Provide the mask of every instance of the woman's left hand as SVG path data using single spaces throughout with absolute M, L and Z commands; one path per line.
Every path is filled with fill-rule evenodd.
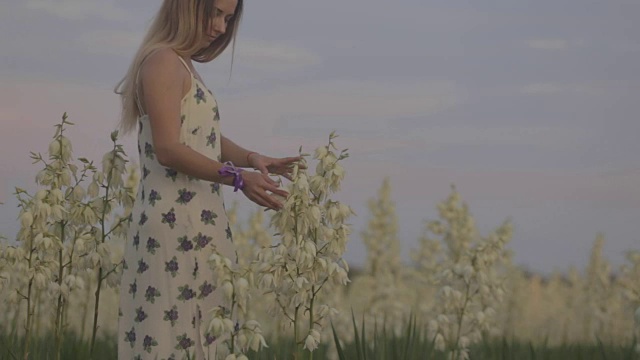
M 294 163 L 299 161 L 303 158 L 301 156 L 280 158 L 274 158 L 260 154 L 255 153 L 248 156 L 249 165 L 255 169 L 266 175 L 272 174 L 284 176 L 286 178 L 291 181 L 292 179 L 291 175 Z

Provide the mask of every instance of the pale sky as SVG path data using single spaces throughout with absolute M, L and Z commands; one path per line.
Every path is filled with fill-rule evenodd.
M 640 249 L 640 128 L 638 98 L 640 91 L 640 3 L 636 0 L 485 1 L 363 0 L 338 1 L 270 0 L 247 2 L 235 53 L 233 73 L 229 81 L 230 50 L 213 62 L 196 66 L 219 102 L 224 134 L 246 148 L 275 156 L 294 156 L 300 146 L 309 151 L 324 143 L 333 129 L 340 135 L 336 145 L 350 149 L 351 157 L 344 162 L 348 174 L 338 199 L 352 206 L 359 215 L 352 219 L 353 235 L 345 258 L 354 265 L 363 264 L 365 253 L 359 234 L 368 219 L 366 200 L 375 195 L 385 176 L 390 176 L 398 213 L 404 258 L 416 245 L 424 220 L 437 217 L 436 204 L 447 197 L 454 182 L 484 234 L 512 217 L 516 230 L 511 245 L 519 265 L 545 273 L 585 265 L 597 233 L 605 233 L 605 256 L 616 265 L 622 264 L 625 250 Z M 109 136 L 119 115 L 118 98 L 111 90 L 123 75 L 161 0 L 2 0 L 0 4 L 0 120 L 6 129 L 0 133 L 0 202 L 0 232 L 12 238 L 17 230 L 14 186 L 33 189 L 37 168 L 29 159 L 29 151 L 45 153 L 55 125 L 65 110 L 76 124 L 69 132 L 75 155 L 99 161 L 110 145 Z M 229 190 L 224 194 L 228 205 L 238 199 L 242 215 L 253 209 L 252 203 Z M 134 136 L 123 139 L 131 160 L 138 160 Z

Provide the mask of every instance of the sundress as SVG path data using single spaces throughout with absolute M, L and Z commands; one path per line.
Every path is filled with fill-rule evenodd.
M 147 114 L 138 118 L 138 147 L 141 176 L 125 246 L 123 273 L 120 288 L 120 305 L 118 335 L 118 360 L 143 360 L 216 359 L 216 348 L 225 348 L 220 339 L 215 339 L 208 331 L 208 311 L 222 303 L 222 294 L 213 285 L 214 275 L 207 262 L 213 248 L 235 262 L 236 256 L 220 184 L 199 179 L 163 166 L 158 162 L 153 149 L 152 134 Z M 209 158 L 221 161 L 220 132 L 220 118 L 215 97 L 193 74 L 183 59 L 179 57 L 191 76 L 191 88 L 181 101 L 181 117 L 180 142 Z

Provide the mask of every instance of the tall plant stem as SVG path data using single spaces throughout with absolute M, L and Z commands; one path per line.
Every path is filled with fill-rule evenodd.
M 456 337 L 455 345 L 453 350 L 451 354 L 451 360 L 455 359 L 454 354 L 455 356 L 459 352 L 458 347 L 461 332 L 464 315 L 469 299 L 469 292 L 471 284 L 470 283 L 466 283 L 465 301 L 460 311 L 460 315 L 458 321 L 458 327 Z
M 101 287 L 103 279 L 102 262 L 96 279 L 98 280 L 95 296 L 94 319 L 93 324 L 92 337 L 90 347 L 90 358 L 93 359 L 95 341 L 97 330 L 97 325 Z M 104 243 L 106 239 L 106 231 L 105 226 L 106 216 L 105 212 L 109 201 L 109 192 L 114 163 L 116 155 L 115 148 L 115 143 L 114 145 L 114 151 L 111 160 L 112 165 L 107 175 L 107 184 L 103 204 L 103 208 L 101 212 L 101 242 Z
M 296 355 L 295 360 L 300 360 L 301 358 L 301 352 L 300 350 L 301 348 L 298 342 L 298 315 L 300 306 L 299 305 L 295 307 L 294 318 L 294 341 L 296 348 Z
M 93 354 L 95 342 L 96 335 L 98 326 L 97 326 L 99 306 L 99 302 L 101 290 L 102 274 L 102 267 L 98 271 L 98 283 L 97 288 L 95 294 L 95 301 L 94 312 L 93 325 L 91 342 L 90 347 L 90 358 L 93 359 Z
M 61 292 L 57 298 L 56 317 L 55 327 L 56 349 L 56 360 L 60 360 L 61 347 L 62 341 L 62 332 L 63 314 L 64 300 Z M 58 285 L 61 289 L 64 274 L 63 253 L 61 248 L 58 253 L 59 268 L 58 271 Z M 60 238 L 62 242 L 64 241 L 65 231 L 65 224 L 63 223 L 61 227 L 61 236 Z
M 310 310 L 309 325 L 309 333 L 313 328 L 314 320 L 313 313 L 313 309 L 315 297 L 315 286 L 312 286 L 312 296 L 310 301 L 310 305 L 309 312 Z M 313 360 L 313 351 L 309 350 L 309 360 Z
M 29 281 L 28 285 L 28 289 L 26 298 L 27 302 L 27 317 L 25 327 L 25 335 L 23 351 L 23 356 L 24 360 L 28 360 L 30 342 L 31 334 L 31 330 L 33 319 L 33 310 L 31 306 L 31 302 L 33 282 L 33 276 Z M 28 265 L 30 269 L 32 267 L 33 255 L 35 249 L 33 249 L 33 229 L 31 229 L 29 239 L 29 245 L 28 243 L 29 252 Z

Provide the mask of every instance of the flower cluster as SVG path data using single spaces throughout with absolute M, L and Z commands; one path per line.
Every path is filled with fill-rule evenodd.
M 256 351 L 267 346 L 259 323 L 254 320 L 245 321 L 240 326 L 239 318 L 246 314 L 250 297 L 250 284 L 247 278 L 251 276 L 252 272 L 250 268 L 245 266 L 234 266 L 231 260 L 215 250 L 209 258 L 209 264 L 214 271 L 213 286 L 222 290 L 223 298 L 223 304 L 210 310 L 211 318 L 209 325 L 209 335 L 217 339 L 225 339 L 229 353 L 225 360 L 246 359 L 245 353 L 250 349 Z
M 334 306 L 322 302 L 322 298 L 331 287 L 345 285 L 350 281 L 348 277 L 348 266 L 342 257 L 345 251 L 349 233 L 349 227 L 345 222 L 353 212 L 350 207 L 330 198 L 330 195 L 338 190 L 345 173 L 340 162 L 349 156 L 344 149 L 337 155 L 333 152 L 335 136 L 332 132 L 328 144 L 316 149 L 314 157 L 318 162 L 313 175 L 308 175 L 306 159 L 294 165 L 292 176 L 293 181 L 288 187 L 289 196 L 284 202 L 283 209 L 271 217 L 270 225 L 278 232 L 279 238 L 273 246 L 264 248 L 258 252 L 258 283 L 260 288 L 275 295 L 274 306 L 270 309 L 272 315 L 280 319 L 282 326 L 292 325 L 294 342 L 299 345 L 298 352 L 305 348 L 310 352 L 316 349 L 322 340 L 322 332 L 330 315 L 336 312 Z
M 18 244 L 4 248 L 0 265 L 11 267 L 16 277 L 2 276 L 2 284 L 10 290 L 7 300 L 11 304 L 26 303 L 25 334 L 24 352 L 28 352 L 30 335 L 34 327 L 34 317 L 37 304 L 50 307 L 55 316 L 51 325 L 59 344 L 74 291 L 82 289 L 91 277 L 95 277 L 98 287 L 95 302 L 96 312 L 100 299 L 100 288 L 103 282 L 114 288 L 118 283 L 122 251 L 112 245 L 114 239 L 118 238 L 125 232 L 135 195 L 135 189 L 125 185 L 126 160 L 121 145 L 117 144 L 117 132 L 111 133 L 114 148 L 104 155 L 101 172 L 86 158 L 79 158 L 81 166 L 73 162 L 71 141 L 63 134 L 70 123 L 65 113 L 61 123 L 57 125 L 53 140 L 49 145 L 47 158 L 35 153 L 30 154 L 35 163 L 41 163 L 43 167 L 36 176 L 36 183 L 41 188 L 32 195 L 18 187 L 15 194 L 20 204 L 19 218 L 21 227 L 17 235 Z M 124 207 L 124 214 L 114 216 L 114 210 L 119 206 Z M 92 346 L 98 326 L 94 321 Z M 87 188 L 82 187 L 89 178 L 94 179 Z
M 400 250 L 398 234 L 398 221 L 395 210 L 395 205 L 391 199 L 391 187 L 389 178 L 385 178 L 379 191 L 378 197 L 369 200 L 368 207 L 371 214 L 367 228 L 360 234 L 367 250 L 367 257 L 363 273 L 354 280 L 351 286 L 354 293 L 366 293 L 355 306 L 364 310 L 364 321 L 373 325 L 366 327 L 370 336 L 373 329 L 387 327 L 398 336 L 404 328 L 404 324 L 409 319 L 411 309 L 406 300 L 411 298 L 414 291 L 407 280 L 409 273 L 402 263 L 400 257 Z
M 505 246 L 512 238 L 512 227 L 507 221 L 487 237 L 482 237 L 477 234 L 473 220 L 465 204 L 460 205 L 459 193 L 453 187 L 453 192 L 445 202 L 439 205 L 440 216 L 442 220 L 429 223 L 429 228 L 434 235 L 441 237 L 446 246 L 447 252 L 439 266 L 439 272 L 435 274 L 435 280 L 439 288 L 436 305 L 434 311 L 435 318 L 429 321 L 429 331 L 434 340 L 435 349 L 448 352 L 451 358 L 460 359 L 469 359 L 469 345 L 482 339 L 483 334 L 490 334 L 494 329 L 496 310 L 502 302 L 505 294 L 503 275 L 498 271 L 501 265 L 508 263 L 508 254 L 505 250 Z

